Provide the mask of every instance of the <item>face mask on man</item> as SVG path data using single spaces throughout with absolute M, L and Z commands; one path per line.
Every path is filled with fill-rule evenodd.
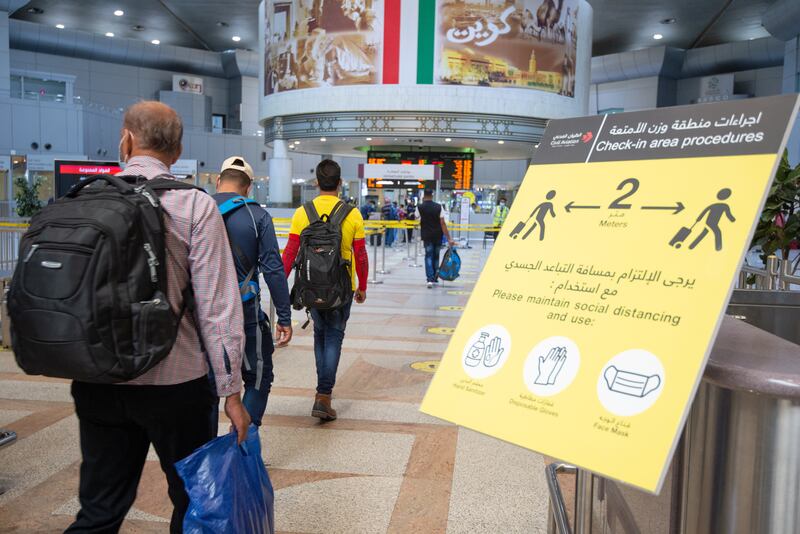
M 132 149 L 134 136 L 129 130 L 123 130 L 123 134 L 118 146 L 119 160 L 122 163 L 127 163 L 127 162 L 131 154 L 123 155 L 122 150 L 123 152 L 123 144 L 125 140 L 126 135 L 130 136 L 131 147 Z
M 502 207 L 503 207 L 507 204 L 503 201 L 502 201 L 498 204 Z

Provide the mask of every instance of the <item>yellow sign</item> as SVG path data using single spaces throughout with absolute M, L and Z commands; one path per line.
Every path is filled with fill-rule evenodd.
M 463 296 L 468 295 L 472 292 L 469 291 L 461 290 L 451 290 L 446 292 L 448 295 Z
M 659 491 L 736 277 L 753 232 L 797 106 L 797 97 L 789 96 L 551 122 L 502 231 L 465 310 L 422 405 L 423 411 L 653 492 Z
M 439 310 L 446 311 L 463 311 L 465 308 L 463 306 L 449 305 L 444 305 L 446 306 L 441 306 L 440 305 Z

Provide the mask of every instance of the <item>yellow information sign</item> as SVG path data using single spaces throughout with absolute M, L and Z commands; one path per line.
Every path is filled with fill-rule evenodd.
M 659 491 L 762 206 L 797 106 L 796 95 L 550 122 L 529 171 L 422 405 L 423 411 L 653 492 Z

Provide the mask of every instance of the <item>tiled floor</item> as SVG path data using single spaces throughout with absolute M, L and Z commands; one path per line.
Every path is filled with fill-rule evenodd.
M 419 413 L 418 408 L 432 374 L 410 368 L 412 363 L 440 359 L 449 337 L 428 332 L 429 327 L 455 327 L 460 312 L 439 310 L 440 306 L 465 306 L 469 292 L 486 257 L 483 249 L 462 250 L 463 278 L 430 291 L 425 288 L 423 268 L 408 267 L 405 247 L 387 252 L 386 264 L 392 273 L 378 277 L 385 283 L 370 287 L 367 304 L 353 307 L 334 397 L 340 420 L 322 425 L 309 416 L 315 383 L 311 332 L 298 329 L 292 346 L 275 353 L 276 379 L 262 435 L 265 456 L 276 491 L 276 527 L 282 533 L 544 533 L 547 497 L 542 456 Z M 0 426 L 17 431 L 20 440 L 0 452 L 0 532 L 58 532 L 67 526 L 75 512 L 79 462 L 77 425 L 66 382 L 20 374 L 10 353 L 0 353 Z M 138 499 L 122 531 L 130 533 L 167 532 L 170 509 L 166 484 L 154 454 L 150 455 L 140 487 Z

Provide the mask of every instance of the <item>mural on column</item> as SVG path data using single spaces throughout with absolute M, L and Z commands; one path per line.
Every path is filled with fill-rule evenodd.
M 435 84 L 498 87 L 516 87 L 541 90 L 574 97 L 577 41 L 578 0 L 436 0 Z
M 268 95 L 289 90 L 318 87 L 381 83 L 383 26 L 383 0 L 268 0 L 265 4 L 265 21 L 264 94 Z

